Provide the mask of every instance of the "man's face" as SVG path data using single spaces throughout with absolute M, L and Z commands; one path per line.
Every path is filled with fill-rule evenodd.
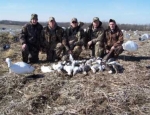
M 109 26 L 111 30 L 115 29 L 116 24 L 114 22 L 110 22 L 109 25 Z
M 71 24 L 72 27 L 74 28 L 78 26 L 78 25 L 77 21 L 72 21 Z
M 95 21 L 93 21 L 93 27 L 96 28 L 99 26 L 99 21 L 97 20 Z
M 56 27 L 55 26 L 55 22 L 56 24 L 55 20 L 51 20 L 50 22 L 49 20 L 49 26 L 52 28 Z
M 38 21 L 37 19 L 32 19 L 31 22 L 33 25 L 36 25 Z

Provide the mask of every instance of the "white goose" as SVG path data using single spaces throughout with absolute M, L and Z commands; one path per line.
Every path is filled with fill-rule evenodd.
M 149 40 L 150 38 L 150 34 L 143 34 L 139 39 L 139 41 Z
M 66 71 L 69 76 L 72 75 L 73 69 L 72 65 L 65 65 L 63 69 Z
M 78 73 L 82 71 L 81 67 L 75 66 L 73 69 L 73 76 L 74 76 Z
M 81 64 L 80 67 L 81 68 L 84 75 L 87 75 L 87 72 L 90 71 L 91 68 L 90 65 L 85 64 Z
M 74 61 L 72 54 L 69 54 L 69 61 L 72 62 Z
M 92 69 L 93 73 L 95 73 L 99 70 L 100 71 L 102 71 L 106 68 L 104 67 L 106 66 L 102 65 L 102 58 L 98 57 L 92 64 L 93 64 L 91 67 L 91 71 Z
M 9 73 L 23 74 L 33 73 L 32 72 L 36 69 L 34 67 L 29 64 L 28 64 L 24 62 L 19 62 L 12 64 L 10 58 L 6 58 L 6 60 L 5 60 L 8 65 L 9 69 Z
M 101 65 L 98 64 L 94 64 L 96 65 L 92 65 L 91 68 L 92 72 L 95 73 L 99 70 L 99 66 Z
M 117 74 L 118 72 L 118 67 L 123 65 L 120 64 L 116 61 L 112 61 L 110 62 L 105 63 L 109 66 L 112 66 L 114 69 Z M 107 72 L 109 73 L 113 73 L 113 71 L 111 70 L 109 71 Z
M 74 61 L 69 65 L 65 65 L 63 68 L 67 73 L 69 76 L 73 74 L 73 70 L 75 66 L 75 61 Z
M 87 65 L 92 65 L 92 64 L 96 59 L 97 58 L 92 58 L 88 60 L 84 63 Z
M 92 62 L 93 66 L 95 64 L 100 64 L 101 66 L 102 60 L 103 59 L 98 57 L 97 59 Z
M 59 72 L 61 72 L 61 71 L 63 68 L 63 66 L 61 62 L 58 62 L 58 64 L 53 64 L 52 67 L 53 69 Z
M 53 69 L 49 66 L 43 66 L 45 65 L 41 66 L 41 71 L 44 73 L 53 72 L 55 70 L 51 70 Z
M 131 52 L 137 51 L 138 49 L 138 44 L 133 41 L 128 41 L 122 44 L 124 50 Z

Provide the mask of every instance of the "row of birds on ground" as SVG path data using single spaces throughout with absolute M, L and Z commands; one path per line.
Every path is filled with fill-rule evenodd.
M 74 60 L 70 58 L 70 61 L 68 62 L 59 62 L 50 66 L 41 66 L 41 70 L 43 73 L 56 71 L 61 72 L 59 71 L 65 70 L 69 76 L 70 75 L 72 74 L 74 75 L 79 72 L 83 72 L 85 74 L 88 72 L 86 71 L 92 70 L 94 74 L 95 73 L 98 71 L 103 71 L 107 68 L 105 67 L 111 66 L 113 69 L 107 72 L 112 73 L 114 69 L 115 70 L 117 73 L 117 67 L 121 65 L 120 64 L 112 59 L 108 60 L 105 64 L 103 63 L 101 58 L 91 58 L 87 60 Z M 12 64 L 10 59 L 8 58 L 7 57 L 6 61 L 8 65 L 10 71 L 8 72 L 12 72 L 17 74 L 21 74 L 32 73 L 35 69 L 34 67 L 29 64 L 23 62 L 19 62 Z M 138 46 L 136 42 L 129 40 L 122 44 L 124 50 L 130 52 L 134 52 L 138 50 Z M 150 35 L 148 34 L 144 34 L 138 39 L 141 41 L 148 40 L 150 39 Z M 10 47 L 10 45 L 6 45 L 8 44 L 4 45 L 3 49 L 9 49 Z M 131 36 L 125 32 L 127 31 L 123 31 L 124 35 Z M 136 30 L 135 33 L 137 32 Z
M 71 54 L 69 56 L 69 60 L 67 61 L 60 61 L 57 63 L 49 64 L 51 65 L 47 66 L 42 65 L 41 68 L 40 67 L 42 73 L 59 72 L 66 72 L 69 76 L 73 76 L 77 74 L 77 73 L 81 73 L 86 75 L 88 72 L 88 71 L 92 70 L 93 73 L 100 72 L 104 71 L 107 67 L 107 70 L 109 70 L 108 73 L 113 73 L 114 70 L 117 74 L 118 72 L 118 68 L 121 67 L 122 67 L 119 63 L 112 58 L 111 58 L 106 62 L 104 63 L 100 57 L 97 58 L 93 57 L 89 59 L 85 60 L 74 60 Z M 35 69 L 34 67 L 29 64 L 28 64 L 24 62 L 11 63 L 11 59 L 10 58 L 6 58 L 6 60 L 5 60 L 8 65 L 9 71 L 9 73 L 22 74 L 29 74 L 34 73 Z
M 61 72 L 62 70 L 66 71 L 68 75 L 74 75 L 82 72 L 83 74 L 87 74 L 88 71 L 92 70 L 93 73 L 96 73 L 98 71 L 104 71 L 107 67 L 107 69 L 109 73 L 113 73 L 114 70 L 117 74 L 118 72 L 118 68 L 122 66 L 116 61 L 112 58 L 110 58 L 105 64 L 102 60 L 102 58 L 95 58 L 93 57 L 89 59 L 85 60 L 74 60 L 71 54 L 69 56 L 69 60 L 67 61 L 60 62 L 52 64 L 49 66 L 41 66 L 41 72 L 45 73 L 50 72 L 55 72 L 53 71 Z M 7 58 L 6 57 L 6 61 L 8 65 L 9 70 L 10 74 L 12 72 L 18 74 L 22 74 L 33 73 L 35 69 L 34 67 L 29 64 L 22 62 L 18 62 L 13 64 L 11 63 L 11 59 Z M 135 42 L 131 41 L 127 41 L 127 42 L 122 44 L 124 50 L 131 52 L 133 52 L 138 50 L 138 46 Z

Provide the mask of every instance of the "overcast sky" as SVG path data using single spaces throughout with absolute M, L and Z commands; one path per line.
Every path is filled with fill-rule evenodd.
M 117 23 L 132 24 L 150 24 L 150 0 L 0 0 L 0 20 L 6 20 L 25 21 L 29 21 L 32 13 L 37 13 L 39 18 L 39 21 L 48 21 L 48 18 L 51 16 L 55 17 L 56 21 L 59 22 L 68 22 L 74 17 L 78 18 L 79 21 L 87 22 L 91 22 L 93 18 L 94 17 L 98 17 L 103 21 L 107 21 L 111 18 L 116 20 Z

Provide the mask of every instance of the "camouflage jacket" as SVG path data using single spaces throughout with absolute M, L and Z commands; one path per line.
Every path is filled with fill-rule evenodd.
M 104 28 L 102 26 L 102 22 L 100 22 L 100 23 L 96 30 L 93 30 L 93 24 L 90 25 L 87 29 L 87 41 L 92 41 L 93 43 L 94 44 L 99 41 L 99 42 L 104 43 Z
M 83 44 L 83 40 L 85 36 L 84 31 L 80 26 L 75 27 L 77 28 L 72 28 L 71 26 L 66 29 L 67 37 L 68 42 L 73 41 L 73 45 L 77 45 L 82 46 Z
M 105 40 L 105 45 L 106 49 L 110 49 L 112 46 L 116 46 L 115 47 L 119 45 L 122 45 L 123 41 L 124 43 L 123 35 L 122 31 L 117 27 L 119 26 L 116 26 L 114 32 L 111 31 L 109 26 L 108 29 L 105 30 L 105 36 L 104 34 Z
M 41 34 L 41 39 L 42 47 L 45 48 L 52 48 L 53 47 L 54 49 L 57 43 L 62 43 L 68 52 L 69 49 L 66 38 L 66 34 L 64 30 L 65 29 L 63 29 L 60 27 L 56 25 L 55 29 L 54 30 L 50 30 L 49 26 L 47 24 L 46 28 L 45 26 Z
M 43 26 L 41 24 L 37 23 L 36 25 L 32 25 L 30 22 L 29 24 L 27 24 L 24 26 L 23 27 L 19 37 L 21 43 L 24 44 L 30 44 L 36 46 L 40 46 L 40 38 L 41 32 L 43 28 Z

